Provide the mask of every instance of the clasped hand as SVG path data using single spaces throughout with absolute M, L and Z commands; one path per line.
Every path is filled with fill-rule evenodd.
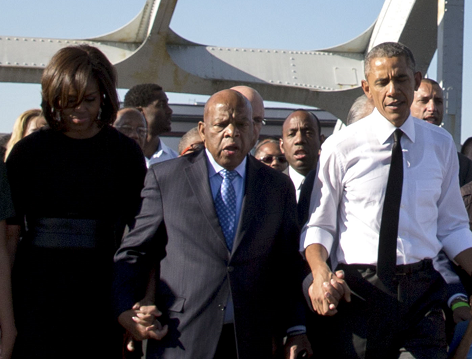
M 132 309 L 124 312 L 119 316 L 118 320 L 123 327 L 128 331 L 135 340 L 141 341 L 147 339 L 151 339 L 160 340 L 165 337 L 168 331 L 168 326 L 166 325 L 162 326 L 158 319 L 162 314 L 155 305 L 141 305 L 139 302 L 134 305 Z
M 347 284 L 344 280 L 344 271 L 337 271 L 334 273 L 327 269 L 313 273 L 313 282 L 309 288 L 309 295 L 314 309 L 319 315 L 331 316 L 337 313 L 337 307 L 342 298 L 343 299 L 350 303 L 351 299 L 351 292 Z

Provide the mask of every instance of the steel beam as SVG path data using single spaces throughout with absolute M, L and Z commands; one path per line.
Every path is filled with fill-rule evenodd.
M 257 49 L 220 47 L 197 44 L 182 38 L 171 30 L 169 26 L 177 0 L 148 0 L 140 14 L 123 28 L 109 34 L 90 39 L 74 40 L 0 37 L 0 82 L 39 82 L 42 70 L 54 53 L 61 47 L 84 42 L 99 47 L 115 65 L 119 75 L 119 86 L 126 89 L 138 83 L 157 82 L 167 91 L 210 95 L 219 90 L 243 83 L 259 90 L 265 100 L 287 102 L 322 108 L 344 120 L 354 99 L 362 93 L 360 85 L 363 78 L 363 59 L 367 51 L 378 43 L 386 41 L 402 41 L 414 51 L 420 71 L 425 72 L 436 49 L 437 5 L 430 0 L 386 0 L 377 21 L 366 31 L 347 43 L 327 49 L 308 51 L 295 51 L 276 49 Z

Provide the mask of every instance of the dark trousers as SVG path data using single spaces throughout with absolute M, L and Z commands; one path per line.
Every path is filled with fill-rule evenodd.
M 415 264 L 398 266 L 395 282 L 396 293 L 386 293 L 376 274 L 376 266 L 356 265 L 341 265 L 337 268 L 344 270 L 347 282 L 353 293 L 351 303 L 342 302 L 338 308 L 338 313 L 331 318 L 318 318 L 325 326 L 325 339 L 333 343 L 329 346 L 332 358 L 417 358 L 440 359 L 447 357 L 446 350 L 445 323 L 441 305 L 446 299 L 445 283 L 439 273 L 435 271 L 429 259 Z

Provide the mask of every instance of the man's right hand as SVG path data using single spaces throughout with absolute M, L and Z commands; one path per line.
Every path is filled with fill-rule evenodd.
M 130 333 L 135 340 L 141 341 L 147 339 L 151 339 L 160 340 L 165 337 L 168 331 L 168 325 L 163 326 L 157 319 L 162 313 L 158 310 L 156 306 L 152 305 L 140 306 L 138 302 L 132 309 L 121 313 L 118 319 L 119 323 Z

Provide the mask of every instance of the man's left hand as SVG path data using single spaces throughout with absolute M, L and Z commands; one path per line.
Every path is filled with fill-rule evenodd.
M 299 358 L 298 355 L 304 352 L 307 354 L 302 358 L 308 358 L 312 356 L 313 352 L 310 343 L 306 334 L 302 334 L 288 337 L 285 344 L 285 359 L 295 359 Z

